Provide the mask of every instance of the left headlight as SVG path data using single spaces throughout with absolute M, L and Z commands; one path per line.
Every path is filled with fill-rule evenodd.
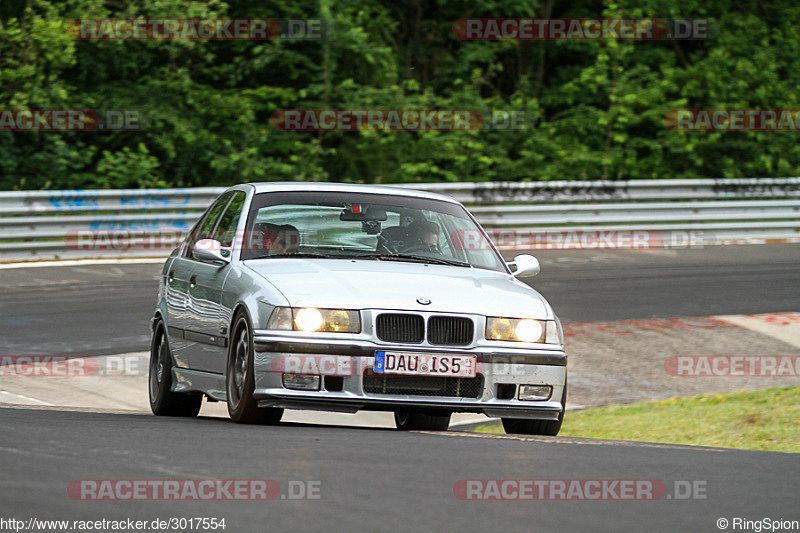
M 361 331 L 360 313 L 356 310 L 332 309 L 302 308 L 276 307 L 273 311 L 267 324 L 267 329 L 280 330 L 293 330 L 309 332 L 326 332 L 357 333 Z
M 485 336 L 486 340 L 511 341 L 533 343 L 543 343 L 547 342 L 560 343 L 556 322 L 530 319 L 523 319 L 499 317 L 487 317 Z

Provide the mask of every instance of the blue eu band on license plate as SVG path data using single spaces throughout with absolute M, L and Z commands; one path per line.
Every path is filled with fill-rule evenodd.
M 377 351 L 376 353 L 374 367 L 374 372 L 379 373 L 384 372 L 385 368 L 385 351 Z

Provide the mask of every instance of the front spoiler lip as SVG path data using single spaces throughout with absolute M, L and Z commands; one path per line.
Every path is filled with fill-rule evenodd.
M 254 336 L 255 352 L 268 352 L 273 353 L 331 355 L 374 357 L 376 351 L 381 350 L 426 353 L 443 353 L 463 355 L 477 355 L 480 362 L 490 362 L 507 358 L 514 358 L 516 362 L 524 364 L 567 366 L 567 356 L 563 348 L 544 348 L 518 349 L 502 347 L 492 348 L 484 346 L 467 347 L 419 345 L 415 344 L 379 344 L 370 340 L 360 339 L 351 339 L 333 341 L 329 339 L 310 339 L 306 337 L 295 338 L 277 335 L 265 335 L 257 331 Z
M 562 410 L 561 406 L 523 406 L 518 403 L 503 401 L 482 402 L 474 399 L 426 397 L 399 397 L 395 398 L 358 396 L 354 397 L 349 393 L 312 393 L 279 389 L 254 390 L 254 397 L 258 402 L 258 407 L 275 407 L 291 409 L 308 409 L 355 413 L 360 410 L 392 411 L 404 407 L 412 407 L 430 409 L 441 409 L 454 412 L 468 412 L 481 413 L 494 418 L 505 417 L 550 420 L 557 420 Z

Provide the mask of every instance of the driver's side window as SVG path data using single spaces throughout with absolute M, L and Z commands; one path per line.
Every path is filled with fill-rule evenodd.
M 233 198 L 228 205 L 224 213 L 220 218 L 215 230 L 213 238 L 221 243 L 222 247 L 231 247 L 236 236 L 236 231 L 240 218 L 246 197 L 246 194 L 242 191 L 234 191 Z
M 231 191 L 224 194 L 209 208 L 204 217 L 198 224 L 192 232 L 189 239 L 189 245 L 186 253 L 187 257 L 192 257 L 194 247 L 197 241 L 208 238 L 213 238 L 213 231 L 224 209 L 235 192 Z

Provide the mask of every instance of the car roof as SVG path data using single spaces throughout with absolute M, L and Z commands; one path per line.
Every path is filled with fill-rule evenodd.
M 248 184 L 254 187 L 256 193 L 277 192 L 345 192 L 373 194 L 386 194 L 407 197 L 423 198 L 450 202 L 458 204 L 457 200 L 445 195 L 425 191 L 415 190 L 410 186 L 398 185 L 394 186 L 382 185 L 371 185 L 331 182 L 258 182 Z

